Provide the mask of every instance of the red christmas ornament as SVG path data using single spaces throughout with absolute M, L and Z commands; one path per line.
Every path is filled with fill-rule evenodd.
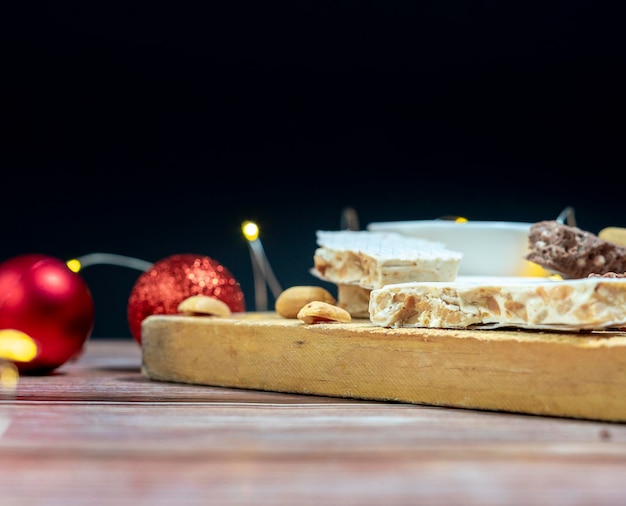
M 176 314 L 178 305 L 185 299 L 193 295 L 203 295 L 212 296 L 226 303 L 233 312 L 245 312 L 245 298 L 240 286 L 228 269 L 210 257 L 193 254 L 177 254 L 156 262 L 150 269 L 140 275 L 131 292 L 128 305 L 128 320 L 131 333 L 135 340 L 141 345 L 141 323 L 147 316 L 155 314 Z
M 39 254 L 26 254 L 6 260 L 0 264 L 0 329 L 11 329 L 20 331 L 26 334 L 36 343 L 38 350 L 34 360 L 27 362 L 14 362 L 20 373 L 47 374 L 80 354 L 93 329 L 94 307 L 92 296 L 86 283 L 80 275 L 70 270 L 64 262 L 58 259 Z

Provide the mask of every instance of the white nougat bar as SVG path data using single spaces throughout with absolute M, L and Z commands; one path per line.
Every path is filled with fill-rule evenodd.
M 383 327 L 420 327 L 453 329 L 515 327 L 528 329 L 577 330 L 588 330 L 626 327 L 626 278 L 613 278 L 592 277 L 583 279 L 551 280 L 547 278 L 525 278 L 482 281 L 478 280 L 458 280 L 452 283 L 440 282 L 405 283 L 390 285 L 371 291 L 369 305 L 370 321 L 375 325 Z
M 405 237 L 395 233 L 364 231 L 346 231 L 317 231 L 318 248 L 314 252 L 314 266 L 311 272 L 321 279 L 338 284 L 357 285 L 366 289 L 380 288 L 388 284 L 416 281 L 451 281 L 456 279 L 463 253 L 447 249 L 442 243 L 422 239 Z

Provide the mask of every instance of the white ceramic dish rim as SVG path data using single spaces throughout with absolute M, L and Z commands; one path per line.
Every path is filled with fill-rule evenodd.
M 400 221 L 378 222 L 373 222 L 367 225 L 368 229 L 374 231 L 377 229 L 387 229 L 391 228 L 396 229 L 435 228 L 445 229 L 456 228 L 460 227 L 472 229 L 504 229 L 511 230 L 528 231 L 533 223 L 519 222 L 497 221 L 476 221 L 458 222 L 451 220 L 414 220 L 412 221 Z

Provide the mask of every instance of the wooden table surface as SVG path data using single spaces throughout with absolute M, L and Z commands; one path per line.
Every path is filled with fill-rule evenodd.
M 94 340 L 88 341 L 84 355 L 48 376 L 22 376 L 14 397 L 0 400 L 0 502 L 1 506 L 130 504 L 135 505 L 230 504 L 481 504 L 626 504 L 626 424 L 609 423 L 424 406 L 295 395 L 158 382 L 147 379 L 141 374 L 141 350 L 133 340 Z

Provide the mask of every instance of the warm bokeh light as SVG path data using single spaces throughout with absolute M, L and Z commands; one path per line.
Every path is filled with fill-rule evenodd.
M 560 275 L 556 274 L 552 274 L 541 266 L 535 262 L 527 261 L 526 264 L 526 268 L 520 275 L 524 277 L 545 277 L 556 281 L 564 279 Z
M 0 359 L 22 362 L 29 362 L 34 359 L 37 354 L 37 346 L 33 340 L 26 333 L 13 329 L 2 329 L 0 332 Z
M 249 241 L 253 241 L 259 238 L 259 229 L 255 222 L 249 221 L 245 221 L 242 225 L 242 231 L 245 238 Z
M 77 273 L 81 270 L 81 262 L 77 259 L 71 259 L 66 262 L 66 264 L 71 271 Z
M 0 393 L 3 396 L 12 394 L 17 386 L 19 378 L 19 373 L 16 366 L 10 362 L 4 362 L 0 361 Z M 0 428 L 0 434 L 3 432 Z

